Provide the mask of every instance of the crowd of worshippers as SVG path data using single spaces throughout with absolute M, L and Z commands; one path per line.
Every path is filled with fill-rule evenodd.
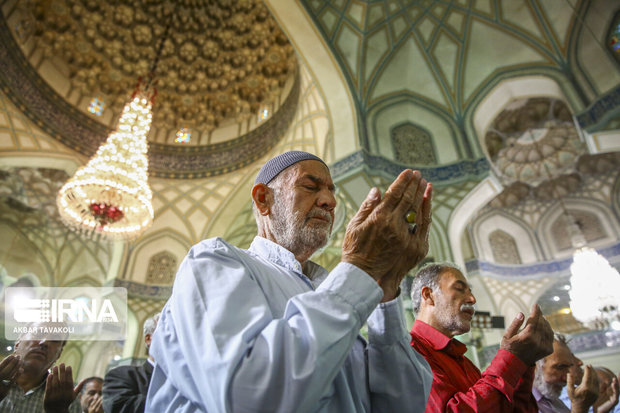
M 609 369 L 586 366 L 571 351 L 565 338 L 554 333 L 536 304 L 528 316 L 518 313 L 505 331 L 499 350 L 483 373 L 465 356 L 466 346 L 454 337 L 469 332 L 477 301 L 463 272 L 451 263 L 431 263 L 416 272 L 410 293 L 416 322 L 407 332 L 401 301 L 401 280 L 427 256 L 433 186 L 416 171 L 404 170 L 383 194 L 373 187 L 346 228 L 340 261 L 330 273 L 309 258 L 326 246 L 332 232 L 336 203 L 335 188 L 326 162 L 307 152 L 289 151 L 270 160 L 261 168 L 250 192 L 258 233 L 247 251 L 218 238 L 207 239 L 192 247 L 178 271 L 170 298 L 160 314 L 145 322 L 143 334 L 150 358 L 140 367 L 122 366 L 109 370 L 103 379 L 91 376 L 74 387 L 71 366 L 54 366 L 66 342 L 23 337 L 15 344 L 15 352 L 0 362 L 0 412 L 263 412 L 501 412 L 618 412 L 618 378 Z M 367 324 L 367 339 L 358 333 Z

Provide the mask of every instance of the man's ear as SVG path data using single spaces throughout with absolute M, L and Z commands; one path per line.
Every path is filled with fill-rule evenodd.
M 425 305 L 429 305 L 433 306 L 435 305 L 434 300 L 433 293 L 431 288 L 427 286 L 423 286 L 421 290 L 421 296 L 422 300 L 421 300 Z
M 254 185 L 251 192 L 252 199 L 257 209 L 261 215 L 265 216 L 269 214 L 273 201 L 273 194 L 271 189 L 266 185 L 262 183 L 257 183 L 259 184 Z

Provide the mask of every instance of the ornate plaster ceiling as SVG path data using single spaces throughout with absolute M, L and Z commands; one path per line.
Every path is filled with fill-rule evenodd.
M 55 202 L 56 194 L 68 177 L 66 172 L 58 169 L 20 167 L 0 171 L 0 224 L 7 225 L 12 229 L 6 231 L 7 244 L 3 249 L 4 264 L 8 263 L 14 265 L 22 260 L 28 263 L 21 263 L 21 268 L 9 268 L 10 272 L 21 273 L 17 269 L 31 268 L 32 273 L 38 273 L 39 282 L 44 285 L 50 281 L 45 276 L 53 277 L 57 286 L 80 278 L 82 282 L 95 282 L 106 273 L 110 260 L 110 245 L 80 238 L 78 234 L 72 232 L 61 223 Z M 76 265 L 84 260 L 86 256 L 90 257 L 89 265 Z M 37 270 L 37 265 L 44 266 L 43 270 Z M 13 255 L 12 259 L 5 258 Z M 24 253 L 30 254 L 22 257 Z
M 566 104 L 556 99 L 545 98 L 517 99 L 507 106 L 496 118 L 487 132 L 485 138 L 487 150 L 500 178 L 506 182 L 522 181 L 537 184 L 573 169 L 578 156 L 586 152 L 585 146 L 580 140 Z
M 360 122 L 364 123 L 369 142 L 374 138 L 376 125 L 372 113 L 400 103 L 405 100 L 415 107 L 435 114 L 453 125 L 453 133 L 464 135 L 460 156 L 471 157 L 480 156 L 475 136 L 465 136 L 469 114 L 474 111 L 482 98 L 500 81 L 530 69 L 528 74 L 542 74 L 561 81 L 575 51 L 571 40 L 583 29 L 576 26 L 575 14 L 584 13 L 594 6 L 589 1 L 578 1 L 571 7 L 547 1 L 502 1 L 442 0 L 405 1 L 388 0 L 379 2 L 301 0 L 336 56 L 353 91 L 360 114 Z M 594 89 L 606 90 L 618 84 L 612 71 L 607 75 L 592 77 Z M 440 131 L 426 115 L 417 121 L 429 130 L 435 140 L 442 139 Z M 572 106 L 584 105 L 583 101 L 575 99 Z
M 162 48 L 155 72 L 157 95 L 155 99 L 153 122 L 149 138 L 151 145 L 151 170 L 155 176 L 192 178 L 228 172 L 250 163 L 272 148 L 291 122 L 297 104 L 299 87 L 297 61 L 292 47 L 261 0 L 226 1 L 155 1 L 28 0 L 4 10 L 7 29 L 20 47 L 26 59 L 10 51 L 3 53 L 4 79 L 15 96 L 22 91 L 11 73 L 24 78 L 33 68 L 36 73 L 28 82 L 37 95 L 20 103 L 34 108 L 30 116 L 63 142 L 85 154 L 91 155 L 115 124 L 122 108 L 133 91 L 139 77 L 146 78 L 154 64 L 160 44 Z M 192 130 L 192 142 L 183 146 L 174 142 L 176 131 L 186 126 Z M 106 102 L 103 115 L 98 117 L 86 111 L 93 97 Z M 263 107 L 269 109 L 268 120 L 258 121 L 258 113 Z M 41 86 L 37 75 L 53 88 L 52 94 Z M 60 121 L 54 112 L 64 111 L 66 116 Z M 79 111 L 64 108 L 68 103 Z M 50 107 L 38 111 L 46 103 Z

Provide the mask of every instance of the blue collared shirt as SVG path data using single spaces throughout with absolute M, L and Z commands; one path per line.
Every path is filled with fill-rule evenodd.
M 539 413 L 570 413 L 570 409 L 559 399 L 550 399 L 541 394 L 534 385 L 532 392 L 537 402 L 539 410 Z
M 150 351 L 156 362 L 147 397 L 147 412 L 338 412 L 423 412 L 432 382 L 432 373 L 426 361 L 411 349 L 399 299 L 379 304 L 383 292 L 369 275 L 353 265 L 341 263 L 330 273 L 314 263 L 308 263 L 307 271 L 314 282 L 304 275 L 300 264 L 291 252 L 264 238 L 256 237 L 248 251 L 241 250 L 218 238 L 203 241 L 192 248 L 178 270 L 171 297 L 164 308 L 152 341 Z M 357 332 L 367 320 L 369 340 L 365 341 Z

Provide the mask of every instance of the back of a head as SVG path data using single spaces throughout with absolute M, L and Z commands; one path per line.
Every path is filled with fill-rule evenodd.
M 148 334 L 152 335 L 154 332 L 157 326 L 161 313 L 160 311 L 152 316 L 145 320 L 143 327 L 143 337 L 144 337 Z

